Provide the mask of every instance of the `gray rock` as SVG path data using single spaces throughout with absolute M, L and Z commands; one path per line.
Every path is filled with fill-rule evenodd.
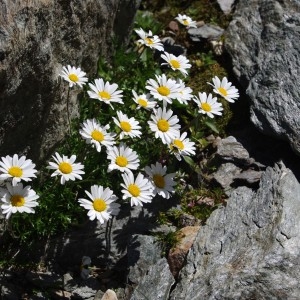
M 250 160 L 249 162 L 250 157 L 248 151 L 244 148 L 242 144 L 237 141 L 235 137 L 231 136 L 228 137 L 223 139 L 217 139 L 215 142 L 216 148 L 217 146 L 216 156 L 222 160 L 224 161 L 237 163 L 244 164 L 249 164 Z
M 139 300 L 143 299 L 152 300 L 165 300 L 169 299 L 169 295 L 171 287 L 175 282 L 174 278 L 170 271 L 166 258 L 162 258 L 154 265 L 150 267 L 148 273 L 141 279 L 139 284 L 135 289 L 130 299 L 133 300 Z
M 112 42 L 111 36 L 115 35 L 120 42 L 127 42 L 134 16 L 140 1 L 129 0 L 89 1 L 80 1 L 68 0 L 62 1 L 34 0 L 26 1 L 1 1 L 0 8 L 0 142 L 0 155 L 14 154 L 22 152 L 37 162 L 48 156 L 55 145 L 65 137 L 68 126 L 66 101 L 68 88 L 67 83 L 57 79 L 63 65 L 69 64 L 81 68 L 90 75 L 95 74 L 99 55 L 107 57 L 111 54 Z M 72 118 L 77 115 L 77 99 L 80 89 L 72 88 L 70 95 L 70 113 Z
M 287 140 L 296 152 L 300 154 L 300 125 L 299 121 L 300 109 L 299 97 L 300 93 L 298 82 L 300 75 L 300 61 L 299 57 L 300 49 L 299 41 L 300 37 L 299 27 L 300 23 L 300 3 L 296 0 L 287 1 L 267 0 L 239 0 L 233 19 L 228 28 L 225 35 L 225 47 L 232 59 L 233 70 L 237 78 L 249 97 L 250 103 L 251 120 L 256 127 L 266 135 L 275 136 L 280 139 Z
M 72 299 L 81 299 L 94 300 L 95 296 L 97 292 L 97 290 L 95 290 L 92 288 L 88 286 L 81 286 L 83 287 L 79 287 L 72 291 Z
M 148 271 L 150 267 L 158 261 L 161 257 L 162 250 L 160 245 L 158 241 L 154 237 L 145 235 L 133 235 L 128 245 L 127 252 L 129 271 L 128 278 L 131 283 L 138 283 L 144 274 Z
M 250 185 L 256 183 L 260 181 L 262 175 L 262 171 L 258 171 L 249 169 L 250 170 L 246 170 L 236 175 L 234 179 L 235 183 L 237 181 L 243 182 Z
M 221 185 L 221 187 L 225 189 L 226 190 L 231 189 L 231 185 L 234 181 L 235 179 L 241 171 L 242 170 L 235 165 L 236 164 L 230 163 L 223 163 L 213 175 L 213 177 L 217 183 Z
M 205 25 L 195 28 L 190 28 L 188 29 L 188 33 L 192 41 L 196 42 L 200 42 L 202 39 L 215 40 L 219 39 L 225 30 L 216 25 L 212 24 L 203 24 Z
M 171 295 L 170 299 L 175 300 L 189 299 L 193 300 L 204 299 L 300 299 L 300 288 L 298 282 L 300 267 L 299 263 L 300 251 L 300 185 L 293 173 L 282 164 L 276 164 L 274 168 L 268 167 L 262 176 L 259 189 L 255 192 L 251 189 L 246 187 L 239 187 L 231 195 L 227 202 L 226 207 L 220 208 L 213 212 L 206 225 L 200 230 L 188 255 L 186 265 L 181 271 L 179 281 Z
M 218 3 L 221 9 L 224 13 L 225 15 L 230 14 L 230 13 L 232 9 L 233 3 L 234 5 L 235 0 L 217 0 Z

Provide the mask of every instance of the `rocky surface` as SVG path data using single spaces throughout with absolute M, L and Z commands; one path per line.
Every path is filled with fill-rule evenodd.
M 215 153 L 211 162 L 215 166 L 217 167 L 217 171 L 213 173 L 213 180 L 217 182 L 226 192 L 233 190 L 236 186 L 244 185 L 254 187 L 259 183 L 262 174 L 262 170 L 264 170 L 265 166 L 251 158 L 247 150 L 243 146 L 235 137 L 231 136 L 223 139 L 218 138 L 214 141 Z
M 0 8 L 0 155 L 11 155 L 15 153 L 25 153 L 36 162 L 40 161 L 52 152 L 55 145 L 65 137 L 68 124 L 67 120 L 66 103 L 68 84 L 57 79 L 62 67 L 68 64 L 80 67 L 90 75 L 95 74 L 99 55 L 107 57 L 111 54 L 112 36 L 115 35 L 121 41 L 126 42 L 139 1 L 123 0 L 95 1 L 96 0 L 82 1 L 66 0 L 60 1 L 40 0 L 29 0 L 27 1 L 1 1 Z M 72 89 L 70 96 L 70 115 L 75 116 L 77 112 L 77 97 L 80 90 Z M 127 13 L 122 13 L 125 9 Z
M 224 14 L 228 14 L 231 13 L 233 7 L 235 2 L 235 0 L 217 0 L 218 3 L 221 9 L 224 13 Z
M 299 98 L 300 94 L 297 82 L 300 75 L 300 62 L 299 58 L 300 48 L 298 41 L 300 37 L 299 25 L 300 21 L 300 2 L 295 0 L 288 1 L 268 0 L 256 1 L 240 0 L 237 4 L 233 19 L 226 31 L 225 38 L 225 46 L 232 60 L 233 70 L 239 82 L 249 97 L 250 104 L 251 120 L 260 131 L 267 135 L 275 136 L 280 139 L 287 140 L 295 151 L 300 155 L 300 125 L 299 121 L 300 107 Z
M 185 261 L 187 254 L 191 247 L 200 228 L 200 226 L 188 226 L 182 228 L 177 232 L 178 242 L 175 246 L 170 249 L 168 256 L 168 261 L 170 270 L 174 277 L 175 278 L 177 278 L 180 270 L 181 270 L 185 262 Z
M 188 29 L 188 33 L 192 41 L 197 42 L 199 42 L 203 40 L 204 39 L 212 40 L 216 40 L 220 38 L 224 31 L 225 30 L 216 25 L 212 24 L 203 24 L 203 25 L 196 28 L 192 28 Z
M 246 187 L 239 187 L 233 191 L 225 206 L 213 212 L 206 225 L 199 232 L 188 256 L 186 265 L 181 271 L 179 281 L 171 295 L 171 299 L 276 299 L 299 299 L 300 291 L 297 278 L 300 270 L 298 262 L 300 257 L 299 245 L 300 237 L 300 185 L 291 171 L 282 164 L 276 164 L 273 168 L 269 167 L 263 174 L 259 189 L 255 191 Z

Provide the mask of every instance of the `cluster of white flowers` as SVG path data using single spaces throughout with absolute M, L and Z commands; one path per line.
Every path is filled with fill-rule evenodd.
M 156 194 L 168 200 L 175 191 L 175 173 L 167 173 L 167 166 L 158 161 L 141 169 L 139 155 L 134 149 L 134 143 L 143 137 L 144 133 L 152 134 L 171 155 L 180 161 L 184 156 L 196 155 L 196 145 L 188 136 L 188 132 L 181 130 L 180 119 L 171 108 L 174 101 L 184 105 L 196 104 L 198 112 L 212 118 L 216 115 L 222 115 L 223 108 L 217 98 L 203 92 L 198 92 L 198 96 L 193 95 L 193 91 L 181 78 L 169 77 L 165 74 L 155 75 L 155 79 L 150 78 L 146 81 L 144 91 L 138 91 L 132 90 L 132 99 L 136 108 L 148 112 L 149 120 L 138 120 L 138 116 L 129 116 L 120 109 L 115 110 L 115 106 L 124 105 L 123 92 L 116 83 L 111 83 L 99 77 L 90 83 L 85 73 L 79 68 L 67 65 L 59 75 L 69 83 L 69 88 L 78 85 L 81 89 L 85 83 L 89 85 L 88 96 L 110 106 L 115 114 L 111 116 L 111 123 L 103 125 L 95 118 L 84 120 L 80 126 L 79 133 L 83 140 L 98 152 L 106 152 L 107 160 L 107 172 L 120 172 L 123 181 L 120 185 L 123 200 L 129 199 L 132 206 L 141 205 L 151 202 Z M 2 213 L 8 218 L 14 213 L 19 212 L 34 213 L 34 207 L 39 204 L 36 200 L 40 197 L 28 186 L 23 187 L 22 180 L 27 182 L 36 176 L 35 165 L 23 155 L 20 159 L 16 153 L 13 157 L 7 156 L 0 159 L 0 180 L 6 181 L 6 188 L 1 188 L 0 192 Z M 115 202 L 119 199 L 110 188 L 99 185 L 92 185 L 89 191 L 85 190 L 86 198 L 78 198 L 79 205 L 88 210 L 87 216 L 92 220 L 97 220 L 102 224 L 113 216 L 117 215 L 121 205 Z M 140 38 L 137 42 L 142 48 L 148 47 L 153 50 L 161 52 L 162 66 L 168 66 L 170 70 L 177 72 L 185 78 L 191 66 L 188 59 L 182 55 L 177 56 L 164 51 L 164 46 L 159 37 L 140 28 L 135 30 Z M 60 177 L 60 184 L 64 185 L 69 181 L 81 180 L 85 173 L 83 163 L 76 162 L 76 155 L 66 156 L 55 152 L 47 168 L 53 172 L 50 177 Z M 213 92 L 230 102 L 234 102 L 239 96 L 238 90 L 224 77 L 221 81 L 216 75 L 212 80 Z M 179 14 L 176 20 L 186 27 L 196 27 L 196 22 L 191 20 L 189 16 Z M 131 141 L 132 148 L 126 141 Z
M 36 177 L 36 173 L 35 164 L 32 163 L 32 160 L 28 159 L 24 156 L 19 157 L 16 153 L 12 157 L 8 155 L 4 157 L 1 157 L 0 166 L 0 180 L 7 186 L 0 189 L 0 198 L 2 203 L 1 205 L 2 213 L 6 216 L 7 220 L 13 213 L 20 212 L 34 213 L 34 207 L 38 206 L 38 202 L 36 201 L 39 197 L 33 189 L 29 185 L 24 187 L 23 186 L 22 180 L 26 182 L 30 181 Z

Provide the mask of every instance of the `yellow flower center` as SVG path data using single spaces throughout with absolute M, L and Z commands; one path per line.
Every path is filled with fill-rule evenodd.
M 153 180 L 155 184 L 158 188 L 164 188 L 165 186 L 165 180 L 163 176 L 159 174 L 154 174 L 153 176 Z
M 170 60 L 170 63 L 172 67 L 178 69 L 176 68 L 180 68 L 180 63 L 176 60 Z
M 59 170 L 64 174 L 70 174 L 72 171 L 72 167 L 70 163 L 66 162 L 61 162 L 58 167 Z
M 91 137 L 95 140 L 99 142 L 102 142 L 104 140 L 104 136 L 103 133 L 97 130 L 93 130 L 91 134 Z
M 177 147 L 178 149 L 183 150 L 184 149 L 184 145 L 182 141 L 178 139 L 175 139 L 173 142 L 173 146 Z
M 206 103 L 201 103 L 201 108 L 206 112 L 210 112 L 212 110 L 211 105 L 205 102 Z
M 183 19 L 182 21 L 184 25 L 187 25 L 185 26 L 189 25 L 189 21 L 187 19 Z
M 226 97 L 228 94 L 226 89 L 222 87 L 218 88 L 219 93 L 223 96 Z
M 21 177 L 23 173 L 23 171 L 20 167 L 16 166 L 12 166 L 8 171 L 8 175 L 9 174 L 13 177 Z
M 70 80 L 74 82 L 78 82 L 79 80 L 78 76 L 75 74 L 69 74 L 69 76 L 68 76 Z
M 105 100 L 110 100 L 111 98 L 111 96 L 108 92 L 104 91 L 100 91 L 102 92 L 98 92 L 99 97 L 100 97 Z
M 170 126 L 167 120 L 163 119 L 161 119 L 157 122 L 157 126 L 159 130 L 163 132 L 167 132 L 168 131 Z
M 98 198 L 94 200 L 93 203 L 93 207 L 95 211 L 102 212 L 106 210 L 107 205 L 106 203 L 103 199 L 99 198 L 98 200 Z
M 128 132 L 132 131 L 131 130 L 131 126 L 129 122 L 125 121 L 121 121 L 120 123 L 120 127 L 121 127 L 123 131 Z
M 115 161 L 116 164 L 121 167 L 125 167 L 128 163 L 128 161 L 126 157 L 122 156 L 118 156 Z
M 19 207 L 24 206 L 25 202 L 25 198 L 20 195 L 12 195 L 10 199 L 11 203 L 12 206 Z
M 135 197 L 138 197 L 139 196 L 141 192 L 140 193 L 140 188 L 135 184 L 131 184 L 128 186 L 128 190 L 131 195 Z
M 147 107 L 148 102 L 145 100 L 141 98 L 139 99 L 138 100 L 138 104 L 143 107 Z
M 145 40 L 146 44 L 150 45 L 154 44 L 153 39 L 149 38 L 145 38 Z
M 168 96 L 170 93 L 170 89 L 168 87 L 164 86 L 159 86 L 161 87 L 157 88 L 158 93 L 162 95 L 163 96 Z

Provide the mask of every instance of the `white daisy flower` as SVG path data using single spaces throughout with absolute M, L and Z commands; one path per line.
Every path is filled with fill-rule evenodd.
M 172 110 L 166 110 L 166 106 L 162 108 L 158 108 L 151 117 L 152 121 L 148 121 L 151 131 L 155 132 L 155 136 L 156 138 L 160 138 L 164 144 L 168 144 L 178 135 L 180 127 L 179 123 L 178 125 L 179 120 L 177 116 L 176 115 L 172 116 L 173 112 Z
M 77 84 L 77 86 L 78 84 L 81 88 L 83 84 L 85 84 L 88 80 L 88 78 L 84 76 L 87 74 L 81 70 L 81 68 L 72 67 L 69 65 L 68 64 L 66 68 L 64 65 L 63 70 L 61 74 L 58 74 L 67 81 L 69 82 L 69 87 L 72 87 Z
M 113 203 L 119 198 L 114 195 L 112 190 L 108 188 L 103 189 L 103 186 L 97 185 L 93 185 L 91 188 L 91 192 L 85 190 L 85 192 L 89 199 L 81 198 L 78 199 L 80 206 L 84 207 L 85 209 L 89 210 L 87 214 L 90 220 L 94 220 L 97 219 L 102 225 L 106 221 L 110 219 L 112 215 L 114 216 L 118 214 L 120 209 L 119 210 L 120 205 L 117 203 Z
M 187 101 L 191 100 L 193 97 L 192 93 L 193 91 L 190 87 L 186 86 L 184 82 L 180 79 L 179 80 L 178 78 L 177 83 L 179 86 L 179 97 L 176 99 L 182 104 L 188 105 L 186 104 L 188 103 Z
M 1 157 L 0 166 L 0 180 L 3 180 L 2 181 L 7 179 L 12 180 L 12 185 L 14 186 L 23 179 L 25 182 L 33 180 L 30 178 L 34 178 L 36 177 L 35 173 L 38 171 L 35 168 L 34 170 L 35 164 L 32 163 L 32 160 L 28 159 L 27 160 L 25 156 L 21 156 L 20 159 L 17 154 L 14 154 L 13 157 L 7 155 L 6 157 Z
M 160 76 L 161 75 L 155 75 L 156 77 L 156 81 L 152 79 L 147 80 L 146 84 L 146 89 L 148 89 L 149 90 L 151 95 L 156 99 L 163 101 L 163 105 L 166 107 L 167 103 L 172 103 L 172 99 L 175 99 L 179 97 L 179 85 L 175 82 L 177 81 L 169 78 L 169 80 L 164 73 Z
M 54 174 L 53 172 L 51 176 L 51 177 L 56 176 L 61 176 L 60 182 L 62 185 L 66 183 L 65 182 L 70 180 L 75 181 L 76 177 L 78 179 L 82 179 L 81 175 L 79 174 L 83 174 L 85 173 L 82 169 L 85 167 L 80 163 L 74 163 L 76 159 L 76 155 L 72 155 L 69 159 L 67 156 L 63 155 L 62 158 L 56 151 L 55 155 L 52 156 L 55 162 L 49 162 L 49 166 L 46 168 L 55 170 Z
M 154 193 L 159 195 L 166 199 L 170 199 L 171 193 L 175 193 L 174 185 L 176 184 L 173 179 L 175 177 L 175 173 L 166 174 L 167 170 L 167 167 L 158 162 L 157 161 L 155 165 L 151 164 L 151 167 L 147 166 L 145 167 L 145 171 L 150 178 L 152 183 L 154 187 Z
M 167 52 L 164 52 L 161 56 L 162 59 L 166 61 L 166 63 L 162 63 L 161 65 L 168 65 L 175 71 L 177 70 L 181 72 L 184 76 L 188 75 L 187 69 L 191 68 L 191 64 L 189 64 L 189 60 L 184 56 L 182 55 L 176 56 Z
M 89 86 L 92 91 L 88 91 L 88 94 L 90 98 L 97 99 L 104 102 L 104 103 L 108 104 L 113 108 L 112 104 L 110 103 L 118 103 L 123 104 L 122 97 L 123 97 L 122 92 L 124 91 L 120 90 L 116 90 L 118 89 L 118 84 L 115 83 L 111 84 L 109 82 L 105 82 L 102 78 L 98 79 L 95 79 L 94 84 L 89 83 Z
M 139 95 L 133 90 L 132 89 L 133 99 L 138 105 L 137 109 L 142 108 L 149 110 L 154 109 L 157 104 L 157 103 L 149 93 L 145 94 L 141 94 Z
M 78 131 L 85 140 L 87 144 L 92 144 L 92 146 L 95 146 L 97 151 L 100 152 L 101 150 L 101 146 L 110 147 L 114 145 L 115 144 L 114 137 L 117 135 L 113 133 L 108 133 L 107 130 L 109 129 L 110 125 L 102 126 L 98 123 L 96 119 L 88 119 L 81 125 L 81 129 Z
M 237 90 L 234 85 L 233 87 L 231 82 L 228 82 L 228 79 L 225 77 L 223 77 L 222 81 L 216 76 L 212 79 L 213 83 L 214 84 L 208 83 L 209 84 L 214 87 L 213 91 L 218 94 L 222 96 L 224 98 L 229 102 L 234 103 L 237 99 L 239 96 L 238 88 Z
M 196 21 L 194 21 L 189 17 L 186 15 L 177 14 L 179 15 L 176 17 L 175 18 L 177 21 L 188 28 L 192 27 L 197 28 Z
M 187 133 L 185 132 L 184 131 L 180 137 L 180 135 L 173 139 L 171 143 L 169 145 L 170 152 L 173 153 L 178 160 L 181 160 L 181 156 L 186 156 L 195 155 L 195 149 L 196 151 L 195 143 L 189 140 L 191 139 L 187 138 L 186 139 Z
M 137 42 L 148 47 L 152 49 L 155 49 L 159 51 L 163 51 L 164 49 L 163 45 L 161 41 L 157 35 L 153 35 L 151 29 L 147 34 L 141 27 L 140 29 L 136 29 L 135 31 L 139 36 L 141 39 L 140 38 Z
M 140 161 L 136 152 L 129 147 L 128 148 L 125 144 L 121 143 L 118 148 L 115 146 L 108 149 L 107 150 L 107 154 L 108 154 L 107 158 L 111 161 L 108 167 L 108 172 L 112 172 L 111 171 L 116 169 L 121 171 L 122 172 L 131 172 L 131 170 L 135 170 L 139 167 L 139 163 Z
M 3 215 L 6 215 L 7 220 L 13 214 L 18 212 L 23 213 L 23 212 L 30 213 L 35 213 L 33 208 L 39 205 L 37 201 L 36 201 L 39 197 L 34 190 L 32 190 L 30 186 L 25 186 L 23 189 L 23 184 L 19 183 L 14 186 L 7 182 L 5 190 L 4 188 L 0 190 L 0 196 L 2 203 L 1 207 Z
M 214 115 L 222 115 L 223 108 L 221 103 L 218 102 L 216 97 L 212 97 L 212 94 L 208 94 L 208 96 L 205 92 L 201 93 L 200 92 L 198 93 L 199 97 L 194 96 L 193 100 L 197 105 L 199 109 L 199 111 L 197 112 L 208 115 L 210 118 L 214 118 Z
M 128 117 L 127 115 L 122 113 L 121 111 L 117 111 L 117 113 L 118 119 L 114 117 L 113 118 L 114 121 L 117 126 L 122 130 L 120 134 L 120 139 L 122 139 L 126 136 L 130 136 L 131 138 L 138 137 L 142 134 L 140 130 L 141 128 L 138 121 L 136 121 L 133 117 L 129 118 Z
M 130 198 L 131 204 L 131 206 L 137 205 L 143 206 L 143 203 L 150 203 L 152 199 L 154 196 L 153 186 L 149 180 L 149 179 L 145 178 L 143 174 L 140 173 L 139 172 L 135 180 L 133 173 L 123 173 L 122 175 L 124 182 L 125 183 L 121 183 L 121 185 L 124 189 L 122 191 L 123 195 L 123 199 L 125 199 Z

